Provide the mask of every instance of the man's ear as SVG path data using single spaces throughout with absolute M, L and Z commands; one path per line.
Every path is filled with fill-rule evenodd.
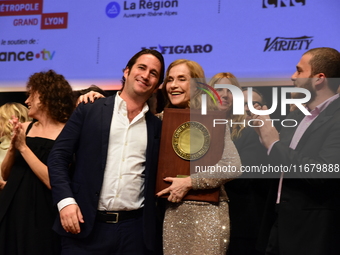
M 124 70 L 124 78 L 127 79 L 128 73 L 129 75 L 130 70 L 127 66 Z
M 315 76 L 316 80 L 316 85 L 323 83 L 325 81 L 326 77 L 324 73 L 320 73 Z

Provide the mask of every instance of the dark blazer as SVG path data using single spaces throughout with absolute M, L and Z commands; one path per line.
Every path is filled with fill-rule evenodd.
M 259 233 L 261 223 L 268 194 L 270 180 L 264 179 L 262 174 L 254 174 L 244 172 L 240 177 L 225 184 L 225 188 L 230 201 L 229 204 L 229 209 L 231 230 L 230 243 L 227 254 L 233 255 L 250 254 L 250 251 L 254 250 Z M 243 166 L 258 166 L 267 164 L 267 153 L 265 148 L 260 142 L 259 137 L 252 127 L 246 127 L 241 131 L 241 135 L 235 139 L 233 141 L 238 151 Z
M 258 230 L 262 217 L 264 205 L 268 190 L 267 184 L 267 180 L 262 178 L 261 174 L 255 175 L 244 172 L 240 177 L 225 184 L 225 188 L 230 199 L 229 208 L 231 227 L 231 238 L 235 237 L 250 238 L 257 238 Z M 241 160 L 243 166 L 251 166 L 255 165 L 266 164 L 267 160 L 266 150 L 260 142 L 259 137 L 253 128 L 247 127 L 242 130 L 241 136 L 234 140 L 234 142 L 240 156 Z
M 291 255 L 298 254 L 318 255 L 323 254 L 331 255 L 340 254 L 340 247 L 338 243 L 340 239 L 340 182 L 338 178 L 340 177 L 340 172 L 334 173 L 316 173 L 316 169 L 313 171 L 304 171 L 300 172 L 297 168 L 296 172 L 285 173 L 283 183 L 281 194 L 281 200 L 278 212 L 278 232 L 279 238 L 280 254 L 287 254 Z M 314 121 L 307 129 L 301 138 L 295 150 L 289 148 L 290 143 L 296 128 L 287 127 L 282 129 L 280 135 L 280 141 L 274 144 L 269 156 L 273 160 L 272 163 L 281 164 L 298 168 L 301 165 L 302 167 L 307 166 L 311 169 L 313 164 L 325 164 L 334 168 L 339 167 L 340 161 L 340 98 L 331 103 Z M 304 116 L 298 109 L 287 116 L 287 119 L 294 119 L 300 122 Z
M 95 220 L 99 198 L 102 186 L 105 166 L 107 158 L 110 128 L 114 105 L 115 97 L 112 96 L 107 98 L 97 100 L 93 103 L 79 105 L 71 116 L 57 139 L 49 157 L 48 165 L 54 203 L 57 203 L 63 199 L 69 197 L 74 197 L 80 208 L 84 218 L 85 223 L 81 224 L 81 233 L 76 235 L 68 233 L 62 228 L 59 217 L 55 220 L 54 229 L 60 235 L 77 238 L 83 238 L 89 235 L 93 228 Z M 148 249 L 153 250 L 155 246 L 156 232 L 156 215 L 155 184 L 161 127 L 161 121 L 149 112 L 146 113 L 147 133 L 147 144 L 145 169 L 144 212 L 143 218 L 145 243 Z M 74 172 L 69 171 L 69 165 L 75 159 L 75 168 Z

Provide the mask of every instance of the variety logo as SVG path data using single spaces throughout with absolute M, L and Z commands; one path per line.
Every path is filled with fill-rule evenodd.
M 204 45 L 187 45 L 167 46 L 161 46 L 161 45 L 149 47 L 149 49 L 156 50 L 157 50 L 163 54 L 175 54 L 202 53 L 209 53 L 213 50 L 213 46 L 211 44 L 208 44 Z M 142 49 L 146 49 L 148 47 L 142 47 Z
M 268 8 L 285 7 L 303 6 L 306 4 L 306 0 L 263 0 L 263 8 Z
M 303 50 L 308 50 L 312 41 L 313 41 L 312 36 L 303 36 L 301 37 L 293 37 L 289 38 L 283 37 L 277 37 L 272 40 L 271 38 L 265 38 L 266 44 L 264 48 L 264 52 L 273 50 L 276 51 L 282 51 Z
M 31 51 L 26 52 L 22 51 L 18 52 L 0 52 L 0 62 L 21 61 L 30 61 L 34 60 L 34 58 L 38 59 L 47 60 L 51 60 L 53 59 L 55 55 L 55 51 L 50 51 L 43 49 L 43 50 L 35 54 Z

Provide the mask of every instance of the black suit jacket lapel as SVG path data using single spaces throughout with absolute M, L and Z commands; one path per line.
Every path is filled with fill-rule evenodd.
M 108 97 L 104 103 L 102 107 L 101 120 L 102 118 L 101 123 L 94 123 L 94 125 L 102 125 L 102 137 L 101 135 L 102 143 L 102 149 L 103 153 L 101 153 L 102 157 L 102 169 L 105 169 L 107 157 L 109 141 L 110 132 L 112 119 L 113 115 L 113 111 L 115 99 L 115 94 L 114 96 Z
M 146 164 L 145 168 L 146 186 L 149 179 L 148 176 L 150 173 L 150 161 L 152 160 L 153 154 L 154 145 L 156 132 L 155 130 L 156 126 L 153 118 L 151 118 L 152 113 L 149 111 L 148 111 L 145 116 L 146 120 L 147 130 L 147 139 L 146 158 Z
M 306 140 L 310 138 L 311 134 L 324 125 L 326 125 L 333 116 L 336 110 L 340 109 L 340 98 L 339 98 L 333 102 L 323 111 L 317 117 L 312 123 L 306 130 L 302 136 L 297 146 L 297 149 L 304 144 L 305 144 Z

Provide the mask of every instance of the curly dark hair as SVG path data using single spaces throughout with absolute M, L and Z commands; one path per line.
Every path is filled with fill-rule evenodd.
M 70 85 L 63 75 L 58 74 L 52 70 L 48 70 L 50 71 L 35 73 L 30 76 L 26 87 L 29 94 L 33 93 L 38 92 L 40 96 L 40 101 L 43 107 L 45 107 L 47 111 L 54 120 L 64 123 L 68 120 L 75 107 L 73 99 L 73 93 L 72 89 Z

